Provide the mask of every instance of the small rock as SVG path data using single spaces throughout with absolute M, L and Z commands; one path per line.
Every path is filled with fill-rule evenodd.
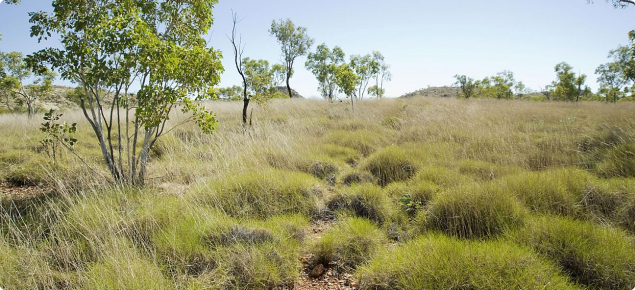
M 323 275 L 325 271 L 325 268 L 323 264 L 319 264 L 313 268 L 310 273 L 309 276 L 313 278 L 317 278 Z

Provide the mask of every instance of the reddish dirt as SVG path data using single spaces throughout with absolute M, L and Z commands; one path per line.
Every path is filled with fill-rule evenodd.
M 32 197 L 44 193 L 44 189 L 40 187 L 36 186 L 17 186 L 10 184 L 6 182 L 0 181 L 0 196 L 7 196 L 11 198 L 19 198 Z
M 358 289 L 352 274 L 341 270 L 335 265 L 327 265 L 323 274 L 316 278 L 313 278 L 309 275 L 315 266 L 311 264 L 312 256 L 306 256 L 301 258 L 301 260 L 304 266 L 301 272 L 299 281 L 291 288 L 284 288 L 281 290 L 351 290 Z M 311 227 L 311 239 L 320 239 L 324 231 L 334 225 L 330 222 L 319 221 L 314 223 Z

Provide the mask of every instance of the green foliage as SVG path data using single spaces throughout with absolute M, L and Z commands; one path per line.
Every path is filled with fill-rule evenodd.
M 296 58 L 305 55 L 313 44 L 314 40 L 307 35 L 307 29 L 303 27 L 296 27 L 294 23 L 289 19 L 283 20 L 282 19 L 278 21 L 280 22 L 272 21 L 271 27 L 269 31 L 271 36 L 275 36 L 278 42 L 281 46 L 282 58 L 284 63 L 286 80 L 289 97 L 292 98 L 291 90 L 289 85 L 289 81 L 293 74 L 293 65 Z
M 457 80 L 454 85 L 460 87 L 461 91 L 458 97 L 468 99 L 474 96 L 475 90 L 477 86 L 477 84 L 473 81 L 475 80 L 464 75 L 456 75 L 453 77 Z
M 0 91 L 3 95 L 5 104 L 9 110 L 15 110 L 10 105 L 10 98 L 14 98 L 17 105 L 26 105 L 29 118 L 32 118 L 35 112 L 35 102 L 51 92 L 52 88 L 52 82 L 57 75 L 48 69 L 40 69 L 31 71 L 21 52 L 11 52 L 9 53 L 0 54 L 0 58 L 2 58 L 0 69 Z M 29 85 L 25 84 L 26 81 L 34 76 L 33 83 Z
M 511 99 L 515 96 L 512 90 L 516 84 L 517 84 L 511 71 L 503 71 L 492 77 L 487 77 L 482 80 L 475 83 L 476 88 L 477 86 L 476 95 L 477 97 L 484 98 Z
M 84 90 L 80 97 L 84 113 L 97 137 L 104 160 L 114 179 L 133 184 L 143 184 L 150 149 L 163 132 L 171 111 L 180 103 L 182 112 L 192 112 L 194 121 L 203 127 L 205 133 L 213 130 L 216 123 L 214 116 L 199 104 L 193 102 L 211 97 L 211 87 L 218 83 L 223 69 L 220 60 L 220 53 L 207 45 L 203 37 L 212 24 L 212 8 L 216 0 L 197 1 L 184 3 L 143 1 L 135 2 L 117 0 L 93 1 L 55 0 L 53 4 L 55 11 L 31 13 L 31 35 L 41 40 L 46 39 L 53 34 L 59 35 L 61 47 L 44 49 L 36 52 L 27 58 L 28 65 L 38 72 L 44 72 L 47 64 L 60 73 L 63 79 L 77 81 Z M 136 95 L 130 97 L 127 90 L 138 79 L 140 87 Z M 131 133 L 133 142 L 124 142 L 123 136 L 115 133 L 120 129 Z M 122 119 L 116 116 L 127 115 L 132 110 L 135 117 Z M 127 144 L 123 150 L 115 150 L 116 145 Z M 106 102 L 104 92 L 109 92 Z
M 340 92 L 344 94 L 349 98 L 351 98 L 351 102 L 353 105 L 353 100 L 356 96 L 355 92 L 356 88 L 356 85 L 360 83 L 360 78 L 351 67 L 349 64 L 341 64 L 335 68 L 335 83 L 339 89 Z
M 320 263 L 327 266 L 331 263 L 335 264 L 346 269 L 353 269 L 371 259 L 381 246 L 387 243 L 387 239 L 385 235 L 377 226 L 367 219 L 352 217 L 340 221 L 337 225 L 325 232 L 323 236 L 313 245 L 311 246 L 313 254 L 314 263 Z
M 635 273 L 635 246 L 632 239 L 625 233 L 618 229 L 601 226 L 582 221 L 576 221 L 564 218 L 547 216 L 532 219 L 527 226 L 513 235 L 514 240 L 518 243 L 527 245 L 560 265 L 565 273 L 572 277 L 576 282 L 593 288 L 604 289 L 628 289 L 632 284 Z
M 429 181 L 408 181 L 406 182 L 398 182 L 392 183 L 385 188 L 385 192 L 394 200 L 398 201 L 404 211 L 410 215 L 413 216 L 433 199 L 440 190 L 440 188 L 435 184 Z
M 53 109 L 45 114 L 43 119 L 47 122 L 41 124 L 40 130 L 45 133 L 44 139 L 40 142 L 44 148 L 48 156 L 56 162 L 57 160 L 57 154 L 58 144 L 71 149 L 78 140 L 74 137 L 77 130 L 76 123 L 69 125 L 65 122 L 61 124 L 57 122 L 63 114 L 55 113 Z
M 552 94 L 554 99 L 564 101 L 577 101 L 582 93 L 582 87 L 584 84 L 587 75 L 583 75 L 576 76 L 575 72 L 573 72 L 573 67 L 563 61 L 555 66 L 555 71 L 557 76 L 557 80 L 552 83 L 553 90 Z
M 312 189 L 319 182 L 315 178 L 307 174 L 296 172 L 280 170 L 267 170 L 263 171 L 256 171 L 233 175 L 221 180 L 209 183 L 206 187 L 195 191 L 192 196 L 196 201 L 206 204 L 224 211 L 233 216 L 254 217 L 264 218 L 272 215 L 286 213 L 301 213 L 308 214 L 315 206 L 315 196 Z
M 330 101 L 334 100 L 337 87 L 336 82 L 336 68 L 344 62 L 344 57 L 345 55 L 343 51 L 340 47 L 336 46 L 331 50 L 323 43 L 317 47 L 315 53 L 309 52 L 305 65 L 316 77 L 319 83 L 319 89 L 323 98 Z
M 382 224 L 399 220 L 397 209 L 388 196 L 384 193 L 380 187 L 370 184 L 361 184 L 346 188 L 331 198 L 327 205 L 329 209 L 334 211 L 339 210 L 350 211 L 353 215 L 369 219 L 377 223 Z
M 565 277 L 559 275 L 556 267 L 540 258 L 529 250 L 498 241 L 463 241 L 439 235 L 429 235 L 412 240 L 407 243 L 385 251 L 373 258 L 370 263 L 358 269 L 357 274 L 360 280 L 360 289 L 482 289 L 581 289 L 569 283 Z
M 379 185 L 385 186 L 393 182 L 406 180 L 413 176 L 416 173 L 417 167 L 412 161 L 412 157 L 399 147 L 393 146 L 386 147 L 370 156 L 363 167 L 365 169 L 369 171 L 378 181 Z
M 454 170 L 445 167 L 439 166 L 424 166 L 418 170 L 417 174 L 411 179 L 414 181 L 428 181 L 433 183 L 437 185 L 441 188 L 446 189 L 462 185 L 462 184 L 471 183 L 472 181 L 458 172 Z
M 424 217 L 428 228 L 440 230 L 450 235 L 462 238 L 487 238 L 492 237 L 523 225 L 527 212 L 525 208 L 512 196 L 488 186 L 473 186 L 458 187 L 446 192 L 439 194 L 433 199 L 427 212 L 421 212 Z
M 216 95 L 221 99 L 235 101 L 242 100 L 242 88 L 239 86 L 234 85 L 230 87 L 222 88 L 217 89 Z

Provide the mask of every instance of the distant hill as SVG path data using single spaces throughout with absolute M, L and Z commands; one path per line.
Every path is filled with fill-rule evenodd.
M 283 94 L 288 95 L 288 91 L 286 86 L 277 86 L 276 88 L 279 92 Z M 293 97 L 296 98 L 305 98 L 297 92 L 297 91 L 292 88 L 291 91 Z
M 461 89 L 454 87 L 442 86 L 444 87 L 430 87 L 405 94 L 399 97 L 400 98 L 426 97 L 456 97 Z

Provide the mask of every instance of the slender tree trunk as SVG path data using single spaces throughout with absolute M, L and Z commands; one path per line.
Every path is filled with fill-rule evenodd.
M 244 98 L 243 101 L 243 110 L 242 114 L 243 120 L 243 125 L 246 125 L 247 123 L 247 112 L 250 99 L 248 98 Z
M 287 76 L 286 81 L 287 91 L 288 89 L 289 98 L 292 98 L 293 97 L 292 94 L 289 81 L 290 80 L 290 76 L 288 74 Z

